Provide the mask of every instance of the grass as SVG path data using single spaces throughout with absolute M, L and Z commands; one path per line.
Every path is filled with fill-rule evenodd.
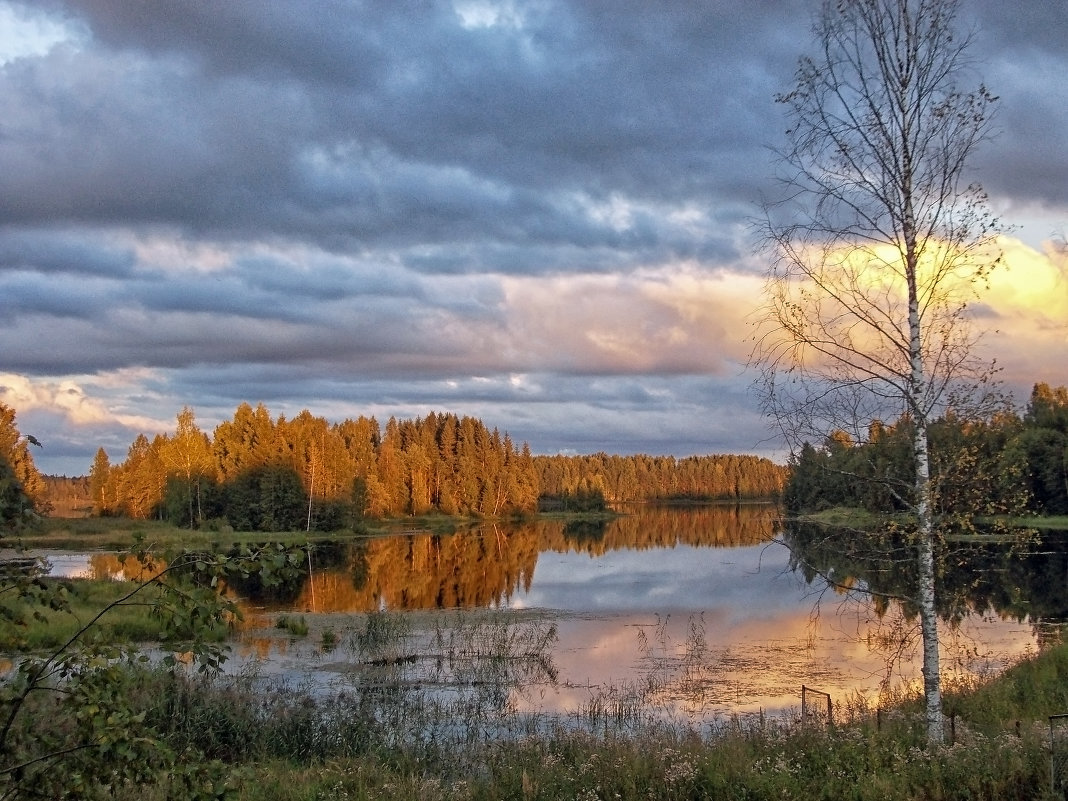
M 137 587 L 137 582 L 88 579 L 59 580 L 45 578 L 44 583 L 62 589 L 69 609 L 57 609 L 44 606 L 32 606 L 9 597 L 0 598 L 0 651 L 36 652 L 57 648 L 67 642 L 84 626 L 91 621 L 106 607 L 121 599 Z M 152 613 L 152 603 L 160 598 L 160 589 L 149 585 L 130 599 L 109 609 L 94 626 L 94 636 L 108 642 L 125 643 L 151 642 L 161 639 L 161 621 Z M 213 641 L 222 641 L 228 632 L 222 627 L 216 627 L 210 636 Z
M 477 521 L 438 515 L 391 520 L 366 520 L 359 529 L 327 533 L 298 531 L 275 533 L 213 530 L 209 527 L 193 530 L 158 521 L 117 518 L 47 518 L 34 530 L 23 532 L 16 541 L 7 541 L 5 545 L 32 548 L 94 550 L 120 550 L 133 547 L 140 540 L 158 550 L 185 548 L 227 548 L 247 543 L 256 543 L 268 539 L 290 545 L 327 540 L 361 539 L 415 531 L 422 533 L 449 534 Z M 803 516 L 807 520 L 825 525 L 865 529 L 886 521 L 886 516 L 875 515 L 862 509 L 838 507 Z M 1029 517 L 1007 518 L 1008 525 L 1031 528 L 1068 530 L 1068 516 Z M 618 516 L 614 511 L 596 514 L 546 513 L 538 515 L 543 519 L 611 519 Z
M 796 518 L 803 522 L 810 522 L 825 526 L 847 528 L 862 530 L 869 530 L 884 524 L 889 520 L 898 519 L 891 515 L 882 515 L 873 513 L 859 507 L 834 507 L 817 512 L 800 515 Z
M 302 637 L 308 635 L 309 629 L 305 616 L 297 618 L 283 615 L 279 617 L 275 625 L 277 629 L 283 630 L 294 636 Z
M 58 647 L 66 642 L 104 607 L 120 598 L 136 586 L 131 582 L 85 580 L 63 581 L 46 580 L 51 584 L 65 586 L 70 611 L 31 607 L 6 598 L 3 603 L 3 615 L 0 619 L 0 649 L 7 651 L 17 650 L 34 651 Z M 128 642 L 153 639 L 158 636 L 159 625 L 151 619 L 148 608 L 143 604 L 120 605 L 108 613 L 100 620 L 100 635 L 111 641 Z M 41 618 L 34 618 L 35 611 Z
M 17 543 L 24 548 L 74 549 L 89 550 L 120 550 L 135 547 L 140 540 L 156 552 L 185 548 L 195 549 L 216 547 L 224 549 L 243 544 L 262 542 L 266 539 L 285 544 L 301 544 L 322 539 L 337 539 L 338 533 L 329 534 L 300 532 L 273 533 L 184 528 L 160 521 L 133 520 L 124 518 L 85 518 L 73 519 L 49 518 L 44 520 L 36 530 L 21 532 Z M 366 536 L 363 532 L 347 532 L 351 537 Z
M 337 633 L 331 628 L 326 628 L 321 632 L 320 645 L 322 651 L 327 652 L 334 650 L 337 647 L 339 640 Z
M 890 521 L 907 522 L 907 516 L 903 514 L 894 515 L 873 513 L 859 507 L 834 507 L 816 512 L 798 515 L 797 519 L 803 522 L 813 522 L 824 526 L 868 530 L 873 529 Z M 976 518 L 977 523 L 998 521 L 1010 528 L 1052 530 L 1068 530 L 1068 516 L 1039 516 L 993 518 Z M 970 537 L 958 536 L 957 539 L 970 539 L 979 540 L 988 537 L 982 533 Z
M 1063 530 L 1068 531 L 1068 516 L 1061 515 L 1059 516 L 1043 516 L 1011 517 L 1006 520 L 1007 524 L 1011 526 L 1016 526 L 1024 528 L 1031 528 L 1051 530 Z
M 134 547 L 138 541 L 143 541 L 156 551 L 184 548 L 226 548 L 268 540 L 288 545 L 296 545 L 326 540 L 360 539 L 413 531 L 438 534 L 453 533 L 464 526 L 476 522 L 472 519 L 434 515 L 419 517 L 407 517 L 399 519 L 368 520 L 357 530 L 344 530 L 333 532 L 259 532 L 237 531 L 210 525 L 197 529 L 190 529 L 155 520 L 135 520 L 124 518 L 46 518 L 33 529 L 24 531 L 13 541 L 5 537 L 3 544 L 8 547 L 91 550 L 120 550 Z
M 518 710 L 514 695 L 552 676 L 553 621 L 545 616 L 482 611 L 439 613 L 415 626 L 410 615 L 380 611 L 360 617 L 350 628 L 317 631 L 325 647 L 331 641 L 346 669 L 331 689 L 307 690 L 253 671 L 214 680 L 152 669 L 130 669 L 120 694 L 143 712 L 143 726 L 175 752 L 206 765 L 217 760 L 237 799 L 426 799 L 444 801 L 534 801 L 554 799 L 825 799 L 829 801 L 893 801 L 1049 798 L 1048 715 L 1068 711 L 1068 646 L 1049 647 L 991 680 L 946 688 L 946 709 L 954 716 L 953 741 L 943 747 L 926 747 L 920 698 L 902 694 L 891 707 L 876 711 L 860 695 L 837 703 L 835 728 L 801 723 L 794 716 L 730 718 L 697 727 L 665 723 L 643 713 L 641 693 L 624 697 L 624 714 L 615 713 L 607 696 L 600 707 L 561 721 Z M 163 779 L 159 785 L 117 788 L 114 798 L 162 798 L 176 792 Z M 61 707 L 55 714 L 28 717 L 25 743 L 47 735 L 47 726 L 63 726 Z M 302 621 L 289 615 L 285 628 L 289 633 Z
M 427 710 L 408 709 L 406 722 L 385 712 L 390 696 L 354 688 L 321 701 L 284 687 L 266 688 L 248 676 L 214 684 L 144 673 L 140 692 L 151 701 L 150 721 L 172 748 L 228 764 L 236 798 L 287 801 L 328 798 L 475 801 L 593 799 L 825 799 L 829 801 L 917 801 L 921 799 L 1050 799 L 1046 703 L 1061 704 L 1068 652 L 1063 646 L 1042 654 L 1000 678 L 978 687 L 960 688 L 953 701 L 959 704 L 956 742 L 933 749 L 925 747 L 918 699 L 904 698 L 877 723 L 872 711 L 857 701 L 850 708 L 851 723 L 833 728 L 804 726 L 792 719 L 729 719 L 700 731 L 650 725 L 626 736 L 612 730 L 595 732 L 557 725 L 527 736 L 489 737 L 470 713 L 454 707 L 452 725 L 470 725 L 467 735 L 450 742 L 429 735 L 409 717 Z M 406 725 L 407 737 L 397 738 L 397 725 Z

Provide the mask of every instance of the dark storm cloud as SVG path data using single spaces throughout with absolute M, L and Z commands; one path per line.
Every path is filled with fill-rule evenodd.
M 0 230 L 0 275 L 11 270 L 49 274 L 77 274 L 116 278 L 129 277 L 135 262 L 134 254 L 128 249 L 110 246 L 102 242 L 89 242 L 76 234 L 46 229 Z
M 694 4 L 594 3 L 522 4 L 520 24 L 467 29 L 450 3 L 226 3 L 173 2 L 161 7 L 101 0 L 73 0 L 47 6 L 85 19 L 94 49 L 59 48 L 47 57 L 8 64 L 4 107 L 16 111 L 6 126 L 9 156 L 2 160 L 16 193 L 4 193 L 0 215 L 16 221 L 39 215 L 121 222 L 163 220 L 193 229 L 249 235 L 259 228 L 336 244 L 470 241 L 604 245 L 626 252 L 664 249 L 700 254 L 696 241 L 673 242 L 663 230 L 637 222 L 622 233 L 577 216 L 558 197 L 578 190 L 602 201 L 615 193 L 657 202 L 752 204 L 766 178 L 764 144 L 773 143 L 783 122 L 770 97 L 788 84 L 795 58 L 808 38 L 808 4 Z M 1055 68 L 1065 59 L 1047 12 L 1030 7 L 1008 13 L 981 7 L 983 58 L 1019 86 L 999 64 Z M 1061 122 L 1065 105 L 1035 89 L 1011 100 L 1007 138 L 1039 145 L 1042 122 Z M 1049 137 L 1034 158 L 1053 155 Z
M 1068 131 L 1068 103 L 1065 96 L 1050 91 L 1068 72 L 1068 55 L 1057 58 L 1044 54 L 1022 54 L 1010 65 L 1003 65 L 995 77 L 1002 78 L 996 90 L 1001 96 L 999 113 L 996 119 L 997 135 L 977 160 L 981 179 L 990 193 L 1020 205 L 1034 203 L 1055 207 L 1068 205 L 1068 161 L 1065 157 L 1064 131 Z
M 98 287 L 91 282 L 65 283 L 59 285 L 54 281 L 37 274 L 21 273 L 0 274 L 0 322 L 9 324 L 19 318 L 42 316 L 56 318 L 73 318 L 83 320 L 97 320 L 107 306 Z
M 1064 76 L 1068 73 L 1068 22 L 1063 5 L 1043 3 L 1024 3 L 1010 8 L 991 0 L 981 0 L 964 6 L 976 25 L 976 46 L 973 52 L 976 74 L 1000 99 L 995 124 L 996 138 L 978 152 L 976 160 L 984 186 L 993 194 L 1018 207 L 1033 203 L 1053 207 L 1068 205 L 1068 163 L 1065 138 L 1068 127 L 1068 101 L 1065 94 Z
M 781 55 L 753 50 L 775 18 L 739 35 L 739 25 L 761 19 L 717 7 L 699 15 L 686 7 L 666 9 L 532 5 L 521 27 L 465 30 L 450 4 L 315 5 L 235 3 L 218 8 L 180 2 L 161 10 L 128 3 L 74 2 L 63 7 L 84 17 L 97 49 L 59 48 L 47 57 L 9 64 L 5 107 L 21 110 L 10 127 L 10 178 L 21 200 L 0 206 L 2 218 L 17 220 L 40 215 L 71 219 L 171 222 L 193 230 L 248 234 L 258 223 L 289 235 L 341 242 L 455 241 L 560 242 L 586 247 L 600 244 L 626 251 L 657 248 L 666 233 L 640 220 L 622 233 L 579 216 L 559 195 L 580 192 L 601 200 L 617 192 L 661 203 L 708 197 L 722 181 L 736 185 L 761 151 L 748 126 L 769 121 L 766 66 Z M 676 246 L 682 253 L 700 250 L 692 237 Z

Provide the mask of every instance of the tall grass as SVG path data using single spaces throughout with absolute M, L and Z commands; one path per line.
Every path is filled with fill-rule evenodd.
M 702 732 L 652 725 L 634 734 L 592 733 L 561 726 L 546 727 L 534 736 L 444 742 L 430 738 L 397 738 L 394 717 L 380 714 L 381 697 L 345 694 L 318 700 L 281 686 L 265 691 L 248 677 L 220 685 L 158 675 L 149 676 L 142 691 L 153 700 L 152 724 L 163 730 L 172 746 L 234 765 L 237 799 L 470 799 L 474 801 L 591 799 L 840 799 L 852 801 L 911 801 L 915 799 L 1048 799 L 1048 760 L 1042 722 L 992 734 L 969 730 L 953 745 L 928 751 L 920 726 L 914 731 L 861 726 L 806 728 L 788 720 L 731 720 Z
M 476 801 L 583 799 L 826 799 L 830 801 L 894 801 L 1050 798 L 1047 715 L 1068 711 L 1068 646 L 1051 647 L 993 680 L 948 688 L 947 707 L 955 722 L 953 742 L 943 748 L 926 745 L 920 698 L 900 694 L 891 708 L 875 709 L 859 694 L 838 703 L 835 726 L 803 724 L 795 716 L 727 718 L 700 727 L 663 719 L 647 708 L 657 697 L 656 686 L 608 688 L 568 719 L 549 719 L 516 702 L 520 694 L 556 681 L 551 655 L 556 629 L 545 618 L 492 612 L 441 615 L 429 630 L 416 632 L 408 615 L 384 612 L 366 616 L 353 630 L 336 632 L 335 665 L 347 665 L 329 689 L 298 686 L 248 670 L 236 676 L 209 678 L 131 667 L 124 691 L 144 711 L 143 725 L 188 760 L 221 764 L 234 798 L 288 801 L 329 798 Z M 59 706 L 27 722 L 27 742 L 65 724 Z M 153 799 L 181 794 L 164 778 L 158 787 L 116 788 L 113 797 Z
M 1051 648 L 991 681 L 950 688 L 946 703 L 955 721 L 953 742 L 941 748 L 926 745 L 921 698 L 900 694 L 891 708 L 875 709 L 859 694 L 839 704 L 835 726 L 803 724 L 794 716 L 727 718 L 707 727 L 681 726 L 642 712 L 642 688 L 608 693 L 567 721 L 520 715 L 501 688 L 514 690 L 528 670 L 538 671 L 535 646 L 551 635 L 549 628 L 486 616 L 441 623 L 427 640 L 415 636 L 402 616 L 381 613 L 351 632 L 345 646 L 353 668 L 330 693 L 312 692 L 251 673 L 212 682 L 151 672 L 139 679 L 151 723 L 177 749 L 231 765 L 238 799 L 439 799 L 480 801 L 558 799 L 821 799 L 849 801 L 917 801 L 921 799 L 1050 799 L 1047 715 L 1068 710 L 1068 647 Z M 444 691 L 438 681 L 466 677 L 467 684 Z

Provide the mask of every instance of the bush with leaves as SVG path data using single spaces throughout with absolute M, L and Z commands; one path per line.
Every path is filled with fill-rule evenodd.
M 228 768 L 197 753 L 176 753 L 145 720 L 150 711 L 128 687 L 136 670 L 150 660 L 137 646 L 110 644 L 100 632 L 100 621 L 112 610 L 125 605 L 148 605 L 159 625 L 164 667 L 174 671 L 192 669 L 208 675 L 217 671 L 226 657 L 226 646 L 213 641 L 212 630 L 241 616 L 237 606 L 218 590 L 231 577 L 247 580 L 252 574 L 268 585 L 299 571 L 305 551 L 268 544 L 234 554 L 181 553 L 162 564 L 143 548 L 134 554 L 144 567 L 144 578 L 85 622 L 69 639 L 47 653 L 19 655 L 11 672 L 0 684 L 0 797 L 110 798 L 121 789 L 149 784 L 159 785 L 166 795 L 184 798 L 218 798 L 226 795 Z M 2 608 L 16 622 L 44 621 L 44 610 L 70 611 L 69 591 L 65 584 L 39 576 L 40 570 L 0 573 L 0 596 L 8 601 Z

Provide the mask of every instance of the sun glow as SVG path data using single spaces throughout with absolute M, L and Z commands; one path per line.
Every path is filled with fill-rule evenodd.
M 963 254 L 960 258 L 942 248 L 928 248 L 919 269 L 921 321 L 932 354 L 952 340 L 954 348 L 967 347 L 982 361 L 996 361 L 1003 380 L 1010 384 L 1025 384 L 1042 380 L 1058 384 L 1066 382 L 1065 351 L 1068 344 L 1068 251 L 1048 243 L 1042 252 L 1012 237 L 1002 236 L 985 252 Z M 908 317 L 908 297 L 900 256 L 892 247 L 798 253 L 796 259 L 784 264 L 780 280 L 771 280 L 772 299 L 760 324 L 768 336 L 761 342 L 789 359 L 813 367 L 826 361 L 818 354 L 838 348 L 844 353 L 865 354 L 904 370 Z M 797 340 L 824 346 L 795 348 Z

